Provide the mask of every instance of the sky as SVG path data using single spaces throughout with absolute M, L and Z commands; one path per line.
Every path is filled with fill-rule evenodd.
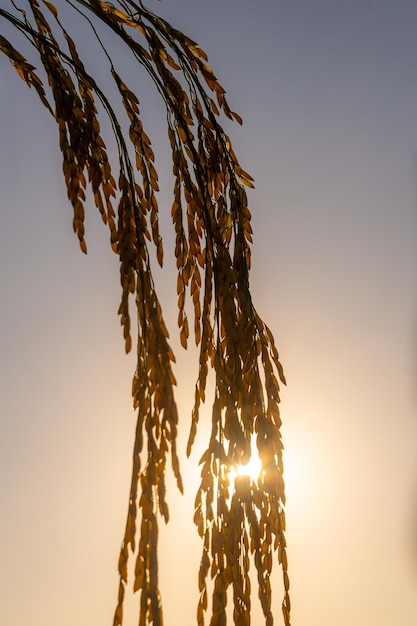
M 249 194 L 254 230 L 252 288 L 255 305 L 274 333 L 287 379 L 281 402 L 287 489 L 287 531 L 293 626 L 414 626 L 417 622 L 417 296 L 417 4 L 411 0 L 164 0 L 160 3 L 148 0 L 148 5 L 198 42 L 208 53 L 210 63 L 245 125 L 226 126 L 242 166 L 254 176 L 257 188 Z M 125 356 L 117 310 L 120 296 L 117 259 L 109 249 L 106 232 L 92 209 L 87 219 L 87 257 L 79 251 L 61 172 L 56 130 L 48 114 L 5 59 L 0 57 L 0 294 L 0 623 L 21 626 L 111 625 L 117 592 L 117 559 L 125 523 L 135 421 L 130 392 L 135 359 Z M 207 426 L 204 422 L 194 455 L 184 459 L 197 367 L 195 351 L 182 352 L 176 330 L 176 286 L 172 260 L 171 179 L 163 109 L 149 81 L 140 73 L 137 86 L 145 127 L 154 145 L 163 184 L 160 196 L 161 225 L 165 240 L 166 268 L 156 276 L 177 361 L 180 449 L 186 496 L 179 496 L 171 480 L 168 496 L 172 519 L 167 528 L 161 528 L 161 586 L 166 625 L 196 624 L 197 574 L 202 546 L 192 522 L 198 455 Z M 274 600 L 275 624 L 281 624 L 279 571 L 277 563 Z M 136 624 L 137 596 L 128 600 L 125 626 Z M 91 40 L 80 27 L 81 47 L 95 54 Z M 94 70 L 105 81 L 105 63 L 94 62 Z M 257 607 L 252 624 L 263 624 Z

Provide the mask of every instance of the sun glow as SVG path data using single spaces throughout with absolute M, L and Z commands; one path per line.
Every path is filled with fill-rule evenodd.
M 234 481 L 236 477 L 241 476 L 248 476 L 251 480 L 256 481 L 262 468 L 262 464 L 256 450 L 253 450 L 251 457 L 248 463 L 244 465 L 239 465 L 230 469 L 230 475 L 231 481 Z

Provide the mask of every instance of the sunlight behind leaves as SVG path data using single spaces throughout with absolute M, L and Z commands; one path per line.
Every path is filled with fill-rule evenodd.
M 245 464 L 240 464 L 235 467 L 232 467 L 229 474 L 230 480 L 231 485 L 233 485 L 237 477 L 242 476 L 248 476 L 252 481 L 257 481 L 259 475 L 262 469 L 262 463 L 257 452 L 256 447 L 255 439 L 256 438 L 252 437 L 251 448 L 251 456 L 249 461 Z

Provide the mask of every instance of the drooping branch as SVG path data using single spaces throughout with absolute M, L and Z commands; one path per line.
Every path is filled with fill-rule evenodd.
M 57 123 L 68 197 L 74 210 L 73 226 L 82 250 L 86 252 L 84 225 L 86 192 L 89 187 L 94 202 L 109 230 L 111 248 L 119 256 L 122 293 L 119 311 L 127 353 L 132 349 L 130 303 L 134 297 L 136 308 L 137 363 L 132 389 L 134 406 L 138 413 L 127 521 L 119 559 L 120 586 L 113 626 L 121 626 L 130 553 L 137 555 L 133 588 L 141 593 L 139 625 L 162 625 L 162 608 L 159 591 L 157 547 L 159 514 L 168 522 L 165 477 L 169 455 L 179 489 L 183 490 L 176 447 L 178 416 L 174 395 L 175 379 L 172 370 L 174 358 L 152 276 L 148 242 L 155 246 L 158 263 L 163 264 L 163 245 L 159 230 L 158 203 L 158 177 L 150 140 L 143 127 L 137 95 L 125 84 L 95 26 L 99 23 L 124 42 L 129 53 L 145 68 L 166 106 L 168 134 L 172 155 L 174 182 L 172 216 L 175 232 L 179 331 L 182 345 L 186 348 L 190 330 L 185 306 L 188 293 L 193 303 L 195 343 L 201 347 L 187 455 L 191 450 L 198 426 L 200 406 L 205 401 L 208 372 L 213 367 L 215 378 L 211 436 L 201 462 L 201 483 L 195 502 L 195 522 L 204 541 L 199 580 L 198 624 L 203 626 L 208 604 L 207 578 L 210 571 L 214 584 L 210 626 L 226 623 L 227 590 L 233 588 L 234 624 L 246 626 L 250 623 L 249 568 L 252 555 L 257 573 L 259 596 L 267 626 L 272 624 L 270 575 L 275 551 L 282 566 L 284 581 L 283 622 L 290 625 L 284 507 L 285 503 L 279 406 L 279 380 L 285 381 L 272 334 L 254 309 L 249 285 L 251 228 L 246 186 L 253 187 L 252 179 L 241 167 L 219 120 L 222 113 L 241 123 L 239 115 L 231 111 L 222 88 L 209 65 L 206 53 L 191 39 L 142 5 L 129 0 L 112 3 L 96 0 L 61 0 L 88 22 L 103 51 L 127 117 L 127 134 L 113 104 L 88 71 L 54 4 L 45 0 L 20 0 L 24 8 L 11 1 L 11 12 L 0 8 L 0 17 L 13 26 L 17 36 L 26 36 L 36 51 L 48 83 L 46 87 L 35 68 L 12 43 L 0 34 L 0 48 L 29 87 L 33 87 Z M 115 179 L 101 129 L 96 101 L 110 120 L 118 153 L 118 175 Z M 257 480 L 230 481 L 230 470 L 258 453 L 263 466 Z M 257 451 L 250 445 L 255 436 Z M 140 516 L 140 530 L 135 529 Z

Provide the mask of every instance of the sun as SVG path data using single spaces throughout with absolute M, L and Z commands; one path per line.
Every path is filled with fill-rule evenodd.
M 250 459 L 248 463 L 244 465 L 237 465 L 236 467 L 232 467 L 230 471 L 230 477 L 232 482 L 239 476 L 248 476 L 251 480 L 255 481 L 257 480 L 262 468 L 262 464 L 260 459 L 256 450 L 252 450 L 252 454 Z

